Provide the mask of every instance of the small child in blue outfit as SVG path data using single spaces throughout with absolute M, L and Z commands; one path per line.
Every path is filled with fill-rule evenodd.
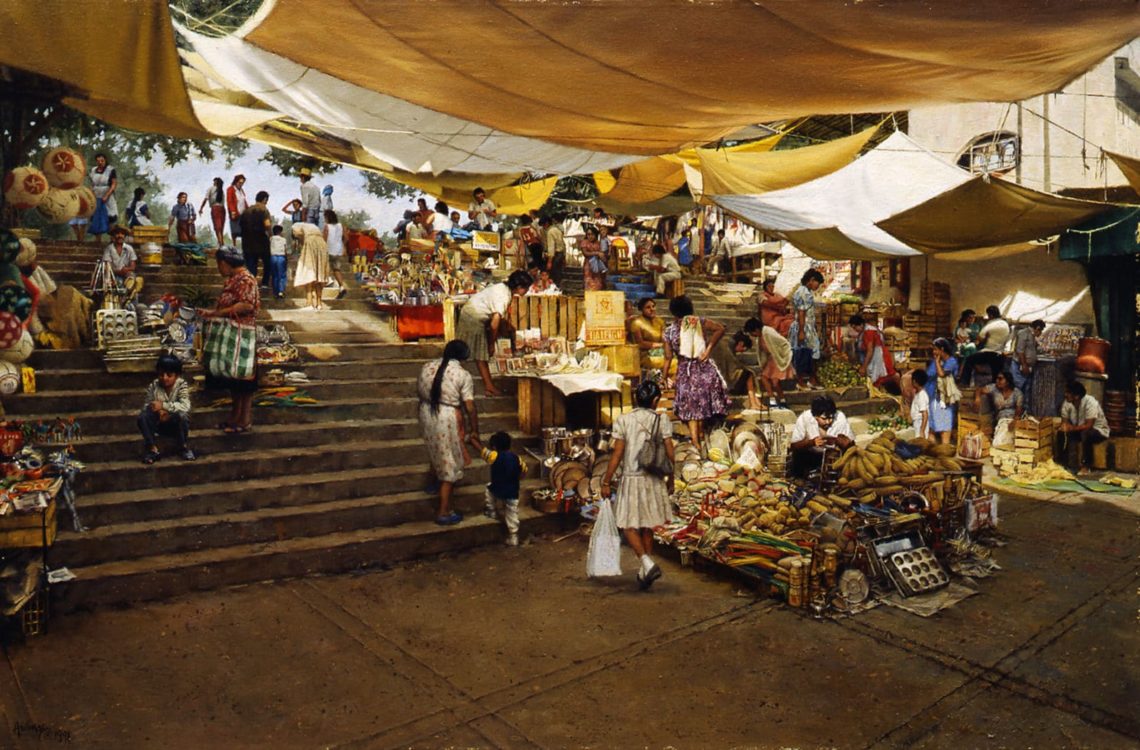
M 493 434 L 488 441 L 489 447 L 483 449 L 475 435 L 469 438 L 476 449 L 481 450 L 481 457 L 491 465 L 491 481 L 486 487 L 484 509 L 484 515 L 495 520 L 499 516 L 499 508 L 502 507 L 502 516 L 508 533 L 506 544 L 510 546 L 518 546 L 519 523 L 518 508 L 521 477 L 527 472 L 527 466 L 518 455 L 511 451 L 511 438 L 508 433 L 500 431 Z
M 283 226 L 275 225 L 272 229 L 272 236 L 270 240 L 270 262 L 272 286 L 272 291 L 277 299 L 282 299 L 285 295 L 288 262 L 287 257 L 287 242 L 283 235 Z

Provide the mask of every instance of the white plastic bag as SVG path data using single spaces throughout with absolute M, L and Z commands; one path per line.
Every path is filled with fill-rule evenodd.
M 601 500 L 599 509 L 591 535 L 586 565 L 588 577 L 621 576 L 620 555 L 621 540 L 610 500 Z

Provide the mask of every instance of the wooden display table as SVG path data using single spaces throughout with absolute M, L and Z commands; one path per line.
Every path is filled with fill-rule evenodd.
M 633 408 L 630 380 L 623 380 L 619 390 L 602 392 L 588 391 L 567 396 L 550 383 L 538 377 L 518 377 L 519 430 L 525 434 L 532 435 L 540 434 L 542 428 L 567 426 L 600 428 L 612 426 L 617 417 Z

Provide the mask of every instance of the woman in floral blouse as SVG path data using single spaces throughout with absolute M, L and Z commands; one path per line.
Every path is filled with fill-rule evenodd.
M 213 310 L 199 311 L 203 318 L 228 318 L 241 325 L 254 326 L 260 303 L 257 280 L 246 269 L 241 251 L 228 246 L 222 246 L 217 250 L 215 258 L 220 275 L 225 279 L 223 289 Z M 229 379 L 225 382 L 231 391 L 232 403 L 230 419 L 218 425 L 226 434 L 242 434 L 250 431 L 252 426 L 252 401 L 257 388 L 256 372 L 252 378 L 244 380 Z

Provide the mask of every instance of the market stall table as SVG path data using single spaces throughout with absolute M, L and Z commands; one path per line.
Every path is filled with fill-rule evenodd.
M 389 313 L 394 317 L 396 332 L 401 340 L 406 341 L 422 338 L 439 337 L 444 337 L 444 308 L 443 304 L 424 305 L 388 304 L 376 303 L 374 308 L 379 311 Z
M 519 428 L 524 434 L 538 434 L 543 427 L 564 426 L 568 420 L 568 406 L 567 397 L 583 393 L 591 393 L 596 395 L 594 409 L 589 413 L 588 426 L 609 426 L 617 416 L 632 408 L 630 385 L 620 374 L 608 372 L 523 376 L 518 378 Z M 579 418 L 587 416 L 582 414 L 572 414 Z

